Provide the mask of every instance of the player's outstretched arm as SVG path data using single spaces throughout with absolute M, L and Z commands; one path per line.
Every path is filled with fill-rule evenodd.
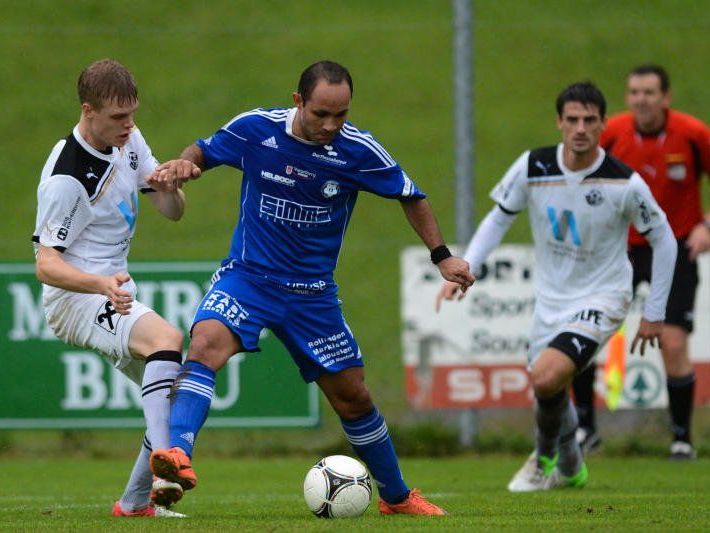
M 97 275 L 84 272 L 71 265 L 64 260 L 61 253 L 56 249 L 39 245 L 36 256 L 36 275 L 39 282 L 73 292 L 96 294 L 101 294 L 110 299 L 116 311 L 120 314 L 129 314 L 132 305 L 133 297 L 131 293 L 119 287 L 130 280 L 130 276 L 126 273 L 118 273 L 107 276 Z
M 470 265 L 471 270 L 477 271 L 493 249 L 499 245 L 503 237 L 514 221 L 516 216 L 506 212 L 496 205 L 484 218 L 468 245 L 463 259 Z M 456 285 L 445 281 L 436 297 L 435 307 L 438 312 L 443 301 L 460 300 L 464 297 L 466 291 L 460 291 Z
M 459 257 L 453 256 L 449 253 L 430 205 L 426 199 L 410 199 L 399 201 L 409 222 L 432 253 L 432 260 L 437 266 L 443 278 L 459 285 L 461 291 L 465 292 L 476 280 L 470 271 L 468 263 Z M 443 255 L 436 252 L 443 251 Z

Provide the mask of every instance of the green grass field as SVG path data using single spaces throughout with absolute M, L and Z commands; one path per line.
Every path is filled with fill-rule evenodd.
M 110 55 L 132 68 L 141 90 L 138 123 L 159 159 L 169 159 L 198 137 L 208 135 L 239 112 L 258 106 L 288 105 L 299 74 L 307 64 L 325 57 L 341 61 L 351 69 L 356 85 L 350 119 L 358 126 L 372 131 L 429 196 L 448 240 L 454 239 L 452 64 L 451 0 L 368 0 L 346 1 L 226 0 L 173 2 L 166 0 L 0 0 L 0 101 L 0 158 L 2 230 L 0 261 L 33 261 L 29 238 L 34 225 L 37 184 L 41 168 L 54 142 L 66 135 L 79 117 L 74 87 L 80 70 L 93 60 Z M 558 142 L 553 103 L 560 88 L 574 81 L 590 77 L 606 92 L 611 113 L 623 108 L 623 80 L 628 68 L 645 61 L 661 62 L 670 69 L 676 106 L 710 122 L 708 3 L 694 0 L 533 0 L 476 0 L 475 5 L 475 200 L 477 221 L 489 209 L 488 191 L 518 154 L 529 147 Z M 710 529 L 708 459 L 676 467 L 662 459 L 608 458 L 591 460 L 592 483 L 584 491 L 512 497 L 503 488 L 524 458 L 485 457 L 404 460 L 406 476 L 453 513 L 442 520 L 382 519 L 371 509 L 365 518 L 337 524 L 345 529 L 529 529 Z M 0 432 L 0 530 L 108 530 L 167 527 L 146 521 L 113 520 L 107 516 L 127 477 L 130 459 L 62 459 L 93 440 L 132 450 L 139 438 L 119 432 L 82 433 L 77 441 L 62 441 L 59 432 Z M 423 420 L 412 415 L 404 397 L 400 342 L 399 253 L 404 246 L 418 243 L 396 204 L 363 193 L 355 211 L 336 274 L 347 316 L 367 361 L 368 384 L 392 428 Z M 179 506 L 192 518 L 172 525 L 186 529 L 287 531 L 302 528 L 329 529 L 333 526 L 308 515 L 300 494 L 301 479 L 314 459 L 219 460 L 197 456 L 202 485 Z M 144 202 L 131 254 L 131 260 L 220 260 L 226 252 L 236 210 L 240 179 L 235 171 L 218 169 L 186 187 L 189 209 L 178 225 L 162 220 Z M 322 427 L 314 430 L 239 432 L 239 447 L 275 454 L 291 446 L 312 451 L 342 441 L 338 419 L 325 407 Z M 668 446 L 664 416 L 645 420 L 638 437 L 661 458 Z M 214 453 L 232 453 L 233 436 L 205 431 L 200 445 Z M 485 418 L 480 430 L 503 435 L 529 433 L 528 415 L 515 429 Z M 710 415 L 696 417 L 696 441 L 701 451 L 710 450 Z M 507 242 L 528 242 L 527 220 L 521 216 L 507 237 Z M 6 401 L 0 376 L 0 405 Z M 508 442 L 495 449 L 512 450 Z
M 114 499 L 121 494 L 127 461 L 67 459 L 3 461 L 3 488 L 0 492 L 0 529 L 19 531 L 28 530 L 103 531 L 178 529 L 210 531 L 239 529 L 243 531 L 350 530 L 448 530 L 453 531 L 503 529 L 524 531 L 591 530 L 702 530 L 710 527 L 710 486 L 707 482 L 708 460 L 676 465 L 663 460 L 643 459 L 592 459 L 589 463 L 590 483 L 584 490 L 567 489 L 535 494 L 511 494 L 504 490 L 509 478 L 522 462 L 522 457 L 472 456 L 453 459 L 403 461 L 403 469 L 408 479 L 449 512 L 449 516 L 428 518 L 402 516 L 382 517 L 377 514 L 375 499 L 363 518 L 330 521 L 316 518 L 307 510 L 302 497 L 303 476 L 316 458 L 251 460 L 247 459 L 203 459 L 196 462 L 201 483 L 175 509 L 190 515 L 186 520 L 118 519 L 109 516 Z

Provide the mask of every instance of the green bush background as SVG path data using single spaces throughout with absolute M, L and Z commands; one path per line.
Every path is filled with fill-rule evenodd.
M 37 182 L 43 164 L 54 142 L 68 134 L 80 114 L 74 88 L 79 71 L 96 58 L 113 57 L 130 67 L 139 83 L 141 107 L 136 120 L 160 160 L 170 158 L 198 137 L 208 135 L 239 112 L 258 106 L 290 105 L 299 74 L 307 64 L 326 57 L 349 66 L 356 84 L 350 118 L 355 125 L 371 131 L 429 195 L 447 239 L 454 240 L 452 61 L 452 8 L 450 0 L 387 0 L 327 1 L 245 0 L 179 1 L 1 0 L 0 5 L 0 103 L 3 237 L 0 241 L 0 260 L 32 261 L 29 239 L 34 224 Z M 606 93 L 611 113 L 622 109 L 624 75 L 632 65 L 652 61 L 666 65 L 671 73 L 676 106 L 710 121 L 708 61 L 710 54 L 708 3 L 689 0 L 584 0 L 575 2 L 559 0 L 481 0 L 474 2 L 475 68 L 475 202 L 477 219 L 489 208 L 487 192 L 515 157 L 526 148 L 558 142 L 553 102 L 561 87 L 581 79 L 593 79 Z M 418 243 L 396 203 L 362 194 L 350 228 L 336 274 L 347 316 L 366 356 L 368 382 L 376 400 L 393 423 L 411 420 L 404 394 L 400 342 L 398 255 L 404 246 Z M 145 203 L 131 254 L 131 260 L 219 260 L 226 254 L 236 212 L 240 176 L 231 169 L 216 169 L 186 188 L 189 210 L 178 225 L 160 218 Z M 334 416 L 324 408 L 324 428 L 311 432 L 292 432 L 289 442 L 332 442 L 339 434 Z M 285 446 L 282 432 L 244 432 L 241 442 Z M 506 238 L 512 242 L 528 242 L 527 223 L 522 216 Z M 23 433 L 2 436 L 8 448 Z

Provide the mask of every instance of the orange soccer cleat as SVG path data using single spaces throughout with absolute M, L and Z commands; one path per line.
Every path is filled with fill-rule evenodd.
M 165 480 L 177 483 L 185 490 L 193 489 L 197 483 L 196 474 L 192 468 L 190 459 L 182 449 L 175 447 L 168 449 L 163 449 L 155 450 L 151 453 L 150 460 L 150 466 L 154 475 Z
M 417 515 L 447 515 L 445 511 L 422 496 L 420 490 L 415 488 L 411 490 L 408 496 L 403 502 L 396 504 L 389 504 L 380 498 L 379 503 L 379 510 L 382 515 L 402 514 Z

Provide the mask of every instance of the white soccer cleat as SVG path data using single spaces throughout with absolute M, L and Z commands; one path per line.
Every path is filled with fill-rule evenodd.
M 671 445 L 670 450 L 669 459 L 676 461 L 682 461 L 693 460 L 697 459 L 697 454 L 695 450 L 691 444 L 687 442 L 681 441 L 674 441 Z
M 167 509 L 179 501 L 183 496 L 183 488 L 179 483 L 170 481 L 154 476 L 153 479 L 152 489 L 150 495 L 150 499 L 153 504 Z
M 537 453 L 534 451 L 530 455 L 522 467 L 518 470 L 509 483 L 507 487 L 510 492 L 530 492 L 544 490 L 549 490 L 565 485 L 556 467 L 557 457 L 547 460 L 548 464 L 543 464 L 538 459 Z
M 173 511 L 161 506 L 154 506 L 155 512 L 155 518 L 187 518 L 187 514 L 180 513 Z

